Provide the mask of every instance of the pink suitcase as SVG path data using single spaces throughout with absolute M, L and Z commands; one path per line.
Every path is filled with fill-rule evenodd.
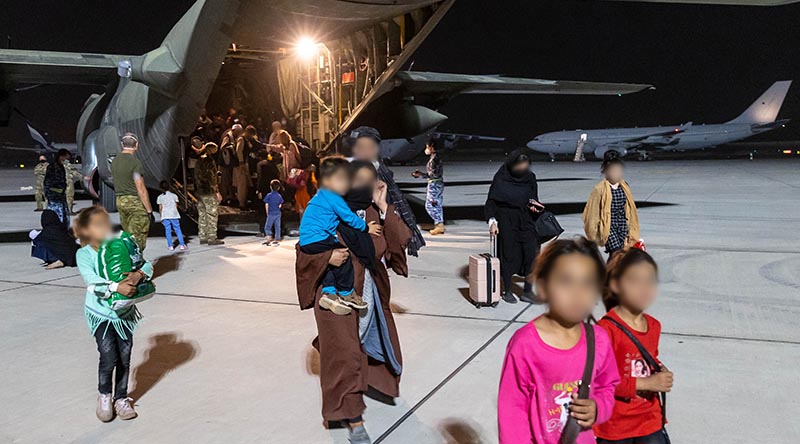
M 474 254 L 469 257 L 469 296 L 476 308 L 484 306 L 496 306 L 500 299 L 500 262 L 496 255 L 496 247 L 495 238 L 493 235 L 490 240 L 491 253 Z

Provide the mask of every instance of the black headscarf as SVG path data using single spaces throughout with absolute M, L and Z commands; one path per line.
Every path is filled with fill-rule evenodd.
M 370 270 L 374 270 L 376 265 L 375 258 L 375 250 L 373 240 L 369 234 L 355 229 L 344 223 L 340 223 L 338 229 L 342 241 L 366 268 Z M 353 212 L 365 211 L 372 206 L 373 187 L 354 187 L 343 197 Z M 354 160 L 351 164 L 351 170 L 353 175 L 362 168 L 369 168 L 377 177 L 377 173 L 373 165 L 369 162 Z
M 493 200 L 502 205 L 528 209 L 530 199 L 538 199 L 538 188 L 535 174 L 529 169 L 522 175 L 513 174 L 513 167 L 518 164 L 525 161 L 530 162 L 529 155 L 520 148 L 510 153 L 503 165 L 498 170 L 493 179 L 489 192 L 488 198 Z
M 73 267 L 76 266 L 76 254 L 78 247 L 74 239 L 69 233 L 66 225 L 60 221 L 58 214 L 51 210 L 43 210 L 41 217 L 42 232 L 33 240 L 35 245 L 44 247 L 67 266 Z

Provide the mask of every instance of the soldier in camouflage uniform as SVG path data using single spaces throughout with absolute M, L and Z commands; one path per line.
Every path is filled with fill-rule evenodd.
M 39 162 L 34 169 L 35 181 L 35 188 L 34 186 L 35 193 L 36 207 L 35 211 L 43 211 L 46 202 L 44 190 L 44 181 L 47 168 L 49 164 L 45 156 L 41 155 L 39 158 Z
M 142 163 L 134 156 L 138 149 L 138 140 L 134 134 L 126 133 L 122 138 L 122 151 L 112 160 L 111 169 L 116 195 L 116 202 L 122 228 L 133 236 L 142 251 L 146 248 L 147 235 L 151 224 L 154 220 L 148 193 L 144 181 Z
M 201 244 L 216 245 L 224 244 L 225 242 L 217 239 L 218 206 L 221 198 L 217 173 L 217 166 L 213 159 L 218 149 L 217 144 L 209 142 L 203 146 L 202 155 L 196 164 L 194 174 L 195 193 L 197 198 L 199 239 Z
M 83 179 L 82 173 L 77 169 L 75 165 L 69 162 L 65 162 L 64 166 L 66 170 L 67 186 L 66 190 L 67 208 L 70 213 L 74 215 L 73 207 L 74 203 L 75 187 L 75 182 Z

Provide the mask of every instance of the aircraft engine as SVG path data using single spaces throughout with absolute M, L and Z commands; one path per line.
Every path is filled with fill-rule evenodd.
M 594 152 L 595 157 L 599 159 L 603 159 L 606 153 L 610 151 L 614 151 L 618 153 L 620 157 L 624 157 L 628 154 L 628 150 L 626 148 L 618 147 L 601 146 L 596 148 Z

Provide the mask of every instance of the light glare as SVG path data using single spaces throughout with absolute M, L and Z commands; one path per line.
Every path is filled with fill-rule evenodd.
M 317 43 L 311 39 L 306 37 L 299 40 L 295 48 L 295 51 L 298 57 L 308 60 L 314 57 L 317 53 Z

